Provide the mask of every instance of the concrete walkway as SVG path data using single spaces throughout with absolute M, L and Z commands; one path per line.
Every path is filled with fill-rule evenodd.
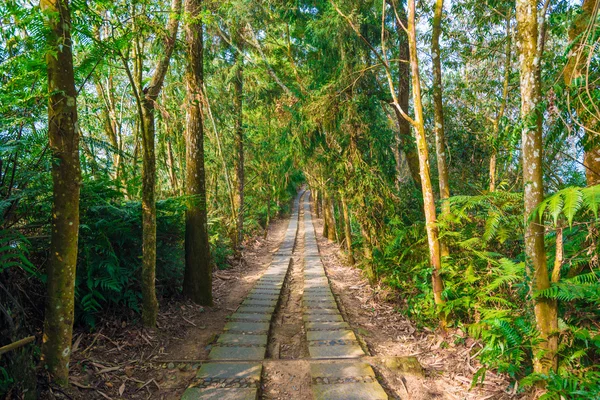
M 303 315 L 310 357 L 314 359 L 345 359 L 345 362 L 311 363 L 312 388 L 315 399 L 340 400 L 387 400 L 388 396 L 376 379 L 374 371 L 369 364 L 355 360 L 366 355 L 348 323 L 344 321 L 332 292 L 320 257 L 308 199 L 305 195 L 304 206 L 305 248 L 304 257 L 304 282 Z
M 387 400 L 388 396 L 378 382 L 371 366 L 359 359 L 367 355 L 359 343 L 355 334 L 340 312 L 332 292 L 320 257 L 310 210 L 309 192 L 299 194 L 295 201 L 286 235 L 271 264 L 240 306 L 230 317 L 221 335 L 209 354 L 209 361 L 201 366 L 194 382 L 185 392 L 182 399 L 254 400 L 258 398 L 263 367 L 261 362 L 265 357 L 269 331 L 273 316 L 280 300 L 281 291 L 292 261 L 297 235 L 304 235 L 305 246 L 302 255 L 304 267 L 303 319 L 311 362 L 310 368 L 313 395 L 316 400 Z M 304 212 L 304 232 L 298 232 L 298 214 L 301 198 Z
M 300 193 L 295 201 L 286 234 L 269 267 L 255 285 L 236 312 L 230 316 L 222 334 L 209 353 L 209 359 L 216 361 L 204 363 L 198 371 L 194 384 L 184 392 L 182 399 L 187 400 L 203 399 L 236 400 L 255 400 L 258 396 L 262 366 L 261 362 L 265 357 L 269 329 L 291 261 L 297 235 L 299 202 L 304 193 Z M 236 360 L 241 362 L 229 362 Z

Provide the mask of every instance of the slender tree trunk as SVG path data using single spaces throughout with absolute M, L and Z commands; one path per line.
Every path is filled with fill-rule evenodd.
M 497 148 L 498 144 L 496 143 L 499 133 L 499 129 L 500 121 L 504 115 L 508 99 L 508 95 L 510 79 L 510 74 L 512 58 L 512 40 L 511 27 L 512 11 L 508 11 L 506 19 L 506 37 L 505 54 L 504 75 L 504 79 L 502 97 L 500 108 L 493 121 L 493 139 L 492 151 L 489 162 L 489 192 L 494 192 L 496 189 L 497 165 Z
M 351 222 L 350 220 L 349 213 L 346 200 L 344 195 L 340 195 L 343 216 L 346 247 L 348 255 L 348 260 L 351 265 L 354 265 L 355 263 L 352 246 Z
M 242 37 L 242 32 L 237 31 L 234 36 L 234 42 L 237 48 L 234 52 L 235 58 L 235 72 L 234 83 L 235 93 L 234 98 L 235 120 L 236 176 L 237 184 L 236 199 L 237 217 L 236 226 L 235 249 L 237 253 L 242 245 L 243 237 L 244 211 L 244 143 L 243 120 L 243 65 L 244 59 L 243 55 L 244 47 L 244 43 Z
M 409 43 L 404 30 L 400 22 L 406 24 L 406 14 L 401 10 L 400 15 L 401 21 L 396 20 L 396 30 L 399 36 L 398 84 L 397 97 L 399 105 L 406 113 L 409 108 L 410 88 L 410 80 L 411 78 L 409 56 Z M 408 120 L 404 118 L 397 108 L 393 107 L 397 119 L 398 129 L 398 134 L 397 141 L 405 155 L 410 174 L 416 187 L 420 189 L 419 158 L 413 142 L 412 143 L 410 124 Z M 397 163 L 397 168 L 401 167 Z
M 156 243 L 156 213 L 155 190 L 156 170 L 155 145 L 154 102 L 144 97 L 143 103 L 142 156 L 142 215 L 143 237 L 142 244 L 143 252 L 142 275 L 142 319 L 145 327 L 155 327 L 158 310 L 158 304 L 155 289 Z
M 434 129 L 436 145 L 436 152 L 439 182 L 440 198 L 442 205 L 442 215 L 446 215 L 450 213 L 450 205 L 448 201 L 450 195 L 448 169 L 446 160 L 444 122 L 442 93 L 441 53 L 440 52 L 439 40 L 441 33 L 441 22 L 443 10 L 443 0 L 436 0 L 433 23 L 432 42 L 433 82 L 434 122 Z M 441 256 L 446 256 L 449 254 L 448 247 L 441 241 L 440 246 Z
M 324 221 L 326 221 L 327 229 L 325 233 L 325 228 L 323 233 L 326 238 L 332 241 L 336 241 L 336 227 L 334 218 L 333 213 L 333 203 L 331 197 L 323 193 L 323 200 L 324 198 L 323 209 Z
M 156 255 L 156 210 L 155 193 L 156 171 L 155 142 L 155 118 L 154 114 L 155 104 L 162 88 L 176 40 L 181 9 L 181 0 L 172 0 L 171 7 L 171 13 L 167 27 L 168 35 L 165 41 L 165 46 L 163 58 L 159 62 L 148 87 L 144 88 L 141 100 L 142 132 L 143 161 L 142 180 L 142 220 L 143 236 L 142 245 L 143 251 L 142 274 L 142 319 L 144 326 L 155 327 L 158 310 L 158 303 L 156 298 L 155 285 Z
M 430 176 L 429 156 L 424 126 L 423 111 L 421 96 L 419 68 L 416 41 L 415 16 L 415 0 L 408 0 L 408 34 L 412 77 L 413 99 L 413 104 L 415 115 L 414 123 L 415 137 L 419 156 L 419 160 L 421 183 L 424 205 L 430 260 L 431 265 L 433 269 L 432 274 L 432 282 L 435 304 L 440 305 L 444 304 L 442 293 L 444 287 L 442 279 L 440 275 L 441 263 L 441 256 L 439 239 L 438 234 L 435 203 L 433 191 Z M 446 316 L 440 315 L 442 328 L 445 328 L 446 322 Z
M 542 166 L 543 154 L 542 129 L 542 115 L 539 109 L 540 101 L 540 84 L 539 63 L 542 54 L 538 51 L 538 12 L 536 0 L 517 0 L 516 10 L 520 58 L 521 118 L 523 122 L 522 135 L 523 172 L 525 217 L 526 226 L 525 235 L 525 247 L 528 271 L 531 278 L 531 289 L 536 292 L 550 287 L 544 241 L 544 225 L 540 218 L 529 219 L 529 217 L 544 197 Z M 534 354 L 534 368 L 536 372 L 547 373 L 556 367 L 557 336 L 553 335 L 557 332 L 557 300 L 538 297 L 534 301 L 534 308 L 537 327 L 542 340 Z
M 41 8 L 47 19 L 49 28 L 47 62 L 49 102 L 48 107 L 48 128 L 49 144 L 52 155 L 53 204 L 50 252 L 47 270 L 47 293 L 42 350 L 42 360 L 57 384 L 64 386 L 68 385 L 69 362 L 71 351 L 74 310 L 74 290 L 78 245 L 79 213 L 79 200 L 81 177 L 79 154 L 79 132 L 77 126 L 77 109 L 72 50 L 70 9 L 66 0 L 42 0 Z
M 167 139 L 167 159 L 169 171 L 169 175 L 172 187 L 175 192 L 179 195 L 179 185 L 175 168 L 175 163 L 172 146 L 171 141 Z
M 313 206 L 315 213 L 316 217 L 318 218 L 322 217 L 320 216 L 319 203 L 320 200 L 319 195 L 319 191 L 315 189 L 314 192 L 314 206 Z
M 185 256 L 186 263 L 184 276 L 183 289 L 184 294 L 198 304 L 207 305 L 212 305 L 212 270 L 210 260 L 210 250 L 208 238 L 206 194 L 205 184 L 204 145 L 203 119 L 201 110 L 203 93 L 203 27 L 200 19 L 202 8 L 202 0 L 186 0 L 185 11 L 187 16 L 185 29 L 187 48 L 187 61 L 186 82 L 188 109 L 186 132 L 186 194 L 192 199 L 186 213 Z
M 563 73 L 565 84 L 569 90 L 573 84 L 573 80 L 584 77 L 586 70 L 586 65 L 589 55 L 585 41 L 589 38 L 585 33 L 590 27 L 590 23 L 594 22 L 593 17 L 597 18 L 600 5 L 600 0 L 584 0 L 581 7 L 581 11 L 576 17 L 569 30 L 569 38 L 571 42 L 577 41 L 570 52 L 569 59 Z M 576 83 L 573 88 L 576 93 L 575 104 L 575 110 L 579 119 L 585 130 L 584 149 L 584 165 L 586 169 L 586 180 L 588 186 L 600 184 L 600 144 L 597 137 L 600 130 L 600 123 L 599 116 L 594 114 L 586 104 L 589 100 L 588 98 L 589 94 L 578 88 Z

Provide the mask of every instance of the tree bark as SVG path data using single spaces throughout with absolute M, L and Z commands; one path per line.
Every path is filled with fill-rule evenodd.
M 144 88 L 141 100 L 143 161 L 142 182 L 142 224 L 143 236 L 142 245 L 143 251 L 142 274 L 142 319 L 144 326 L 155 327 L 158 309 L 155 287 L 156 253 L 156 210 L 155 193 L 156 171 L 155 142 L 155 121 L 154 114 L 155 104 L 162 88 L 176 40 L 182 0 L 172 0 L 171 7 L 171 13 L 167 26 L 168 35 L 166 38 L 163 58 L 159 60 L 154 74 L 148 86 Z
M 187 16 L 185 28 L 187 48 L 187 60 L 186 83 L 188 110 L 186 129 L 186 193 L 191 200 L 186 211 L 185 252 L 185 269 L 183 287 L 184 295 L 200 305 L 212 305 L 212 270 L 210 260 L 210 249 L 208 237 L 206 193 L 205 187 L 204 142 L 203 121 L 201 107 L 203 103 L 203 28 L 201 18 L 202 0 L 186 0 L 185 11 Z
M 244 58 L 243 54 L 244 48 L 244 43 L 240 26 L 234 36 L 234 43 L 236 48 L 234 52 L 235 67 L 234 86 L 235 91 L 234 98 L 235 122 L 236 174 L 237 185 L 236 196 L 236 203 L 237 217 L 234 248 L 236 252 L 239 252 L 243 239 L 244 209 L 244 143 L 243 120 L 243 70 Z
M 351 266 L 355 264 L 352 246 L 351 221 L 350 220 L 349 213 L 346 200 L 344 195 L 340 195 L 342 211 L 343 215 L 345 239 L 348 256 L 348 260 Z
M 439 40 L 441 33 L 441 22 L 443 10 L 443 0 L 436 0 L 433 22 L 432 42 L 433 84 L 434 124 L 434 128 L 436 147 L 436 154 L 438 171 L 441 206 L 441 211 L 442 215 L 446 215 L 450 213 L 450 205 L 448 201 L 450 195 L 448 169 L 446 159 L 444 122 L 442 92 L 441 54 L 440 51 Z M 446 256 L 449 254 L 448 247 L 441 241 L 440 246 L 441 256 Z
M 522 135 L 522 144 L 525 220 L 526 224 L 525 235 L 525 247 L 528 272 L 531 278 L 531 290 L 536 292 L 550 287 L 544 241 L 544 228 L 542 218 L 536 218 L 530 221 L 529 217 L 544 197 L 542 166 L 543 153 L 542 130 L 542 115 L 539 109 L 540 99 L 540 76 L 539 72 L 541 55 L 538 49 L 538 12 L 536 0 L 517 0 L 516 9 L 519 49 L 520 47 L 520 76 Z M 534 353 L 534 371 L 541 373 L 547 373 L 556 367 L 557 336 L 553 335 L 557 332 L 557 300 L 538 297 L 534 301 L 534 309 L 537 327 L 542 341 Z
M 409 106 L 411 73 L 410 73 L 409 50 L 408 38 L 403 35 L 405 31 L 402 27 L 401 22 L 406 25 L 406 14 L 402 10 L 400 17 L 403 21 L 396 20 L 396 30 L 399 36 L 399 41 L 398 82 L 397 97 L 399 106 L 408 113 Z M 408 120 L 402 116 L 398 109 L 394 107 L 398 127 L 397 144 L 405 154 L 409 171 L 416 188 L 420 188 L 419 159 L 416 148 L 412 142 L 410 124 Z M 400 174 L 399 167 L 401 167 L 397 161 L 397 173 Z
M 52 213 L 52 227 L 49 260 L 47 271 L 47 293 L 42 350 L 42 360 L 57 384 L 64 386 L 68 385 L 69 360 L 71 352 L 74 311 L 74 290 L 78 249 L 79 205 L 81 174 L 79 155 L 79 136 L 76 98 L 77 94 L 75 86 L 72 49 L 70 12 L 67 0 L 42 0 L 40 6 L 48 21 L 49 26 L 47 64 L 49 101 L 48 106 L 48 127 L 49 145 L 52 155 L 53 204 Z
M 430 176 L 429 156 L 424 126 L 423 110 L 421 94 L 419 68 L 416 41 L 415 16 L 415 0 L 408 0 L 408 33 L 412 79 L 413 104 L 415 115 L 413 127 L 414 128 L 419 158 L 420 175 L 422 192 L 423 196 L 430 261 L 432 268 L 432 284 L 435 304 L 440 305 L 444 304 L 442 293 L 444 287 L 442 279 L 440 275 L 441 263 L 441 256 L 438 230 L 436 225 L 437 221 L 434 196 Z M 446 323 L 446 315 L 440 315 L 441 326 L 445 329 Z

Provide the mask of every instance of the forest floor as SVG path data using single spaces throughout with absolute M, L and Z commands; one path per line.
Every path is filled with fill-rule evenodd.
M 66 390 L 50 387 L 45 390 L 42 399 L 178 399 L 193 380 L 197 370 L 210 351 L 211 345 L 222 331 L 229 315 L 234 312 L 270 263 L 274 252 L 283 238 L 288 221 L 283 219 L 272 222 L 266 238 L 258 237 L 248 242 L 241 261 L 227 270 L 214 272 L 214 307 L 201 307 L 179 298 L 161 306 L 158 329 L 148 330 L 116 320 L 104 321 L 95 333 L 76 333 L 71 368 L 71 387 Z M 371 287 L 359 269 L 347 266 L 339 246 L 316 234 L 322 261 L 334 294 L 339 300 L 342 313 L 372 355 L 368 359 L 386 392 L 393 398 L 412 400 L 431 399 L 515 399 L 524 397 L 508 392 L 509 380 L 488 371 L 484 384 L 470 390 L 473 375 L 480 367 L 473 357 L 482 346 L 457 330 L 443 336 L 427 329 L 418 329 L 398 311 L 398 300 L 387 290 Z M 302 315 L 298 305 L 303 281 L 300 257 L 304 244 L 299 234 L 292 267 L 282 291 L 282 301 L 275 315 L 264 367 L 261 394 L 261 399 L 311 399 L 309 363 L 306 359 L 307 348 L 302 329 Z M 407 373 L 389 363 L 393 356 L 417 358 L 422 368 L 422 373 Z M 316 233 L 322 232 L 322 221 L 313 215 Z

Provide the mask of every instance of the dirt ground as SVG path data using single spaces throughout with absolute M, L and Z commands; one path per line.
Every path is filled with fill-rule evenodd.
M 205 360 L 210 350 L 210 345 L 221 332 L 226 322 L 226 317 L 236 309 L 254 284 L 271 262 L 272 255 L 283 238 L 287 225 L 287 218 L 272 222 L 266 239 L 258 237 L 247 243 L 242 257 L 243 261 L 224 271 L 214 271 L 214 307 L 202 307 L 181 298 L 161 305 L 158 318 L 158 329 L 148 330 L 119 321 L 105 321 L 98 324 L 98 331 L 94 333 L 75 333 L 71 365 L 70 388 L 65 390 L 55 387 L 44 387 L 41 399 L 114 399 L 118 398 L 135 399 L 178 399 L 192 380 L 199 365 L 195 360 Z

